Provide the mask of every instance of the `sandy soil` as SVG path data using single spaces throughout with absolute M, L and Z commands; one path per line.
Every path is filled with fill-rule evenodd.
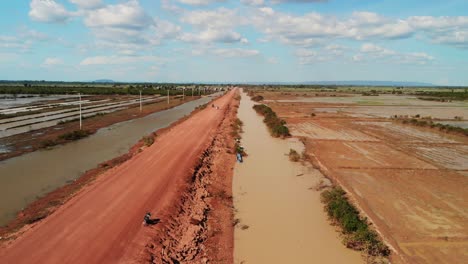
M 87 186 L 50 216 L 24 229 L 17 239 L 3 243 L 0 252 L 0 259 L 6 263 L 114 263 L 120 262 L 135 263 L 152 259 L 147 250 L 156 235 L 180 213 L 180 201 L 189 195 L 185 190 L 200 177 L 193 176 L 202 171 L 200 164 L 206 157 L 220 124 L 227 114 L 228 106 L 235 92 L 231 92 L 215 102 L 221 109 L 206 108 L 156 138 L 155 143 L 123 164 L 113 168 L 100 175 L 92 185 Z M 159 224 L 148 227 L 142 226 L 142 217 L 146 211 L 152 212 L 154 217 L 160 220 Z M 192 231 L 196 229 L 200 222 L 186 223 Z M 160 259 L 154 261 L 160 264 Z M 199 160 L 202 153 L 204 158 Z
M 311 116 L 314 107 L 322 107 L 324 103 L 269 103 L 271 107 L 290 124 L 292 134 L 303 138 L 306 144 L 308 154 L 313 158 L 317 166 L 330 178 L 339 184 L 351 195 L 351 199 L 363 213 L 374 225 L 394 251 L 391 257 L 394 263 L 468 263 L 468 182 L 466 170 L 468 141 L 465 137 L 445 133 L 432 129 L 415 127 L 391 122 L 390 120 L 362 115 L 353 116 L 338 111 L 321 113 Z M 351 106 L 347 108 L 348 113 L 358 113 L 362 113 L 362 106 L 355 112 Z M 396 112 L 399 106 L 394 105 Z
M 78 120 L 60 125 L 36 130 L 0 139 L 0 145 L 7 145 L 10 151 L 5 153 L 0 153 L 0 161 L 44 148 L 43 142 L 50 140 L 54 140 L 61 144 L 67 142 L 63 140 L 56 141 L 59 135 L 79 129 L 79 125 Z M 150 114 L 170 108 L 174 107 L 183 103 L 200 98 L 198 97 L 186 97 L 185 101 L 178 99 L 171 99 L 170 104 L 165 101 L 151 104 L 144 105 L 142 113 L 139 110 L 139 106 L 134 107 L 111 113 L 105 115 L 88 118 L 83 121 L 86 129 L 94 133 L 101 128 L 109 126 L 113 124 L 133 119 L 143 117 Z

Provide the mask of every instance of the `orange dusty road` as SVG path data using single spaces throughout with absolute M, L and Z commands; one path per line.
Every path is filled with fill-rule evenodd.
M 233 98 L 234 90 L 225 95 L 213 103 L 221 109 L 209 107 L 201 111 L 157 137 L 154 144 L 130 160 L 100 175 L 94 183 L 84 189 L 54 213 L 28 230 L 18 238 L 0 249 L 0 263 L 136 263 L 140 259 L 153 227 L 144 227 L 142 223 L 145 212 L 150 210 L 157 219 L 160 210 L 167 210 L 178 197 L 178 193 L 190 175 L 202 152 L 208 145 L 224 115 L 224 107 Z M 53 164 L 44 164 L 44 166 L 53 166 Z

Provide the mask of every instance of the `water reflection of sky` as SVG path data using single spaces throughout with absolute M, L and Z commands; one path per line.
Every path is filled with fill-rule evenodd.
M 78 96 L 74 95 L 49 95 L 45 96 L 35 95 L 30 95 L 26 94 L 18 95 L 15 99 L 14 95 L 10 94 L 3 94 L 1 95 L 0 96 L 0 109 L 3 109 L 12 107 L 16 107 L 27 104 L 43 101 L 57 100 L 62 99 L 71 98 L 75 98 Z

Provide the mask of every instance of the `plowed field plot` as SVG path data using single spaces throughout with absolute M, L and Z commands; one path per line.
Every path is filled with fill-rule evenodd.
M 371 137 L 356 130 L 351 129 L 340 126 L 337 122 L 328 122 L 325 124 L 320 124 L 319 122 L 311 121 L 307 121 L 302 123 L 290 125 L 291 131 L 294 136 L 303 136 L 312 138 L 316 139 L 331 140 L 338 140 L 361 141 L 379 141 L 378 139 Z
M 334 142 L 324 141 L 316 141 L 311 144 L 311 148 L 314 149 L 314 154 L 318 153 L 320 160 L 329 168 L 354 168 L 358 169 L 373 168 L 414 169 L 437 169 L 437 168 L 421 160 L 394 149 L 382 143 L 343 142 L 338 141 Z
M 374 136 L 382 139 L 399 141 L 402 143 L 458 143 L 454 140 L 449 137 L 441 134 L 430 132 L 424 131 L 418 128 L 396 123 L 390 122 L 361 122 L 355 122 L 355 124 L 361 125 L 364 130 Z
M 449 169 L 458 170 L 468 170 L 468 145 L 454 145 L 452 146 L 413 146 L 413 147 L 417 154 L 432 161 L 436 164 Z
M 465 102 L 449 103 L 419 101 L 414 98 L 407 98 L 399 103 L 397 100 L 404 97 L 394 97 L 371 98 L 367 100 L 381 100 L 382 105 L 377 104 L 365 106 L 359 102 L 360 98 L 319 97 L 302 99 L 282 103 L 278 101 L 269 104 L 280 117 L 286 121 L 292 135 L 305 138 L 307 154 L 314 158 L 321 170 L 348 192 L 352 200 L 371 221 L 394 251 L 391 257 L 393 263 L 468 263 L 468 141 L 466 137 L 441 132 L 436 129 L 424 128 L 393 122 L 389 117 L 396 114 L 405 114 L 446 118 L 452 118 L 456 115 L 466 116 L 468 109 Z
M 417 170 L 402 170 L 398 171 L 381 169 L 373 170 L 357 170 L 341 169 L 336 173 L 342 182 L 352 192 L 366 212 L 384 234 L 397 242 L 392 244 L 402 252 L 407 263 L 463 263 L 462 259 L 467 259 L 466 255 L 468 227 L 466 220 L 468 216 L 468 195 L 466 191 L 468 187 L 468 178 L 459 174 L 434 170 L 425 171 Z

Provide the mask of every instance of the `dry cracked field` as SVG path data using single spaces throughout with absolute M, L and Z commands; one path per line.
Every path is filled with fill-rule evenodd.
M 428 102 L 402 96 L 385 97 L 380 101 L 379 97 L 372 98 L 373 102 L 368 107 L 358 103 L 367 98 L 331 97 L 326 95 L 304 96 L 285 98 L 277 93 L 263 92 L 266 102 L 287 122 L 293 136 L 302 138 L 306 145 L 307 152 L 326 175 L 338 183 L 350 194 L 353 201 L 368 217 L 395 252 L 392 256 L 393 261 L 399 263 L 468 263 L 468 141 L 466 137 L 450 134 L 445 134 L 434 129 L 416 127 L 395 122 L 388 118 L 393 114 L 420 115 L 439 115 L 439 119 L 458 115 L 468 118 L 468 109 L 464 103 L 450 103 L 443 105 L 439 102 L 432 105 Z

